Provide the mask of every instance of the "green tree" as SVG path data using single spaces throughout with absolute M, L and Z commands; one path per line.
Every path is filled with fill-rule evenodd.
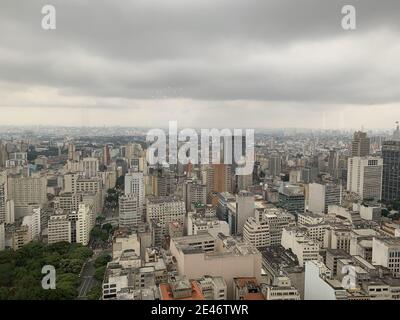
M 94 276 L 95 279 L 102 282 L 103 280 L 106 269 L 106 266 L 103 266 L 96 268 Z
M 108 262 L 109 262 L 113 259 L 112 258 L 110 255 L 106 254 L 103 254 L 96 258 L 94 265 L 97 269 L 98 268 L 102 266 L 106 266 Z

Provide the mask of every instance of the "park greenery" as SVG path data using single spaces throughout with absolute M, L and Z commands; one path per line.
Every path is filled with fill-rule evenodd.
M 71 300 L 77 298 L 78 294 L 78 288 L 80 284 L 79 274 L 85 262 L 93 253 L 91 249 L 78 244 L 72 244 L 63 242 L 47 245 L 37 242 L 32 242 L 17 250 L 7 250 L 0 252 L 0 300 L 57 300 L 64 299 Z M 55 267 L 56 271 L 56 289 L 44 290 L 40 284 L 44 276 L 41 272 L 44 265 L 51 265 Z
M 96 225 L 91 231 L 90 235 L 91 241 L 96 244 L 102 245 L 102 246 L 106 244 L 114 230 L 114 228 L 111 224 L 107 223 L 102 226 Z

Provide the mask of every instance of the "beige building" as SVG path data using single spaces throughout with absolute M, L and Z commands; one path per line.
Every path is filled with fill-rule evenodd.
M 196 235 L 187 237 L 172 239 L 170 249 L 177 262 L 178 271 L 180 275 L 185 275 L 191 279 L 199 279 L 205 275 L 216 276 L 221 276 L 225 281 L 227 285 L 227 295 L 228 299 L 232 299 L 234 286 L 233 279 L 236 277 L 255 277 L 259 282 L 261 279 L 261 270 L 262 258 L 260 253 L 257 249 L 250 245 L 233 239 L 234 238 L 219 235 L 217 239 L 213 239 L 213 237 L 204 235 Z M 211 250 L 213 240 L 215 244 L 214 250 Z M 206 241 L 210 242 L 207 245 Z

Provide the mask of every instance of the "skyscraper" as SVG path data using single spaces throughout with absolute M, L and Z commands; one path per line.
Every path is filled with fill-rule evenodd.
M 135 194 L 138 196 L 139 200 L 139 205 L 142 209 L 144 205 L 144 199 L 145 195 L 144 188 L 144 180 L 143 173 L 139 172 L 132 172 L 125 175 L 125 195 L 131 194 Z
M 347 190 L 353 192 L 357 193 L 362 199 L 369 199 L 380 200 L 382 192 L 382 176 L 383 160 L 378 157 L 370 157 L 354 157 L 348 159 L 348 167 Z
M 391 140 L 384 142 L 382 147 L 383 165 L 383 172 L 382 195 L 382 199 L 387 202 L 395 200 L 400 198 L 400 133 L 399 126 L 397 123 L 397 127 L 395 131 Z
M 104 145 L 103 152 L 103 165 L 106 166 L 110 165 L 110 162 L 111 160 L 109 147 L 106 143 L 106 145 Z
M 127 194 L 119 198 L 119 225 L 127 227 L 137 228 L 137 227 L 141 220 L 142 213 L 142 209 L 139 204 L 139 198 L 137 194 Z
M 363 157 L 369 155 L 370 151 L 370 138 L 367 137 L 367 133 L 359 131 L 358 131 L 354 133 L 354 135 L 352 143 L 352 157 Z

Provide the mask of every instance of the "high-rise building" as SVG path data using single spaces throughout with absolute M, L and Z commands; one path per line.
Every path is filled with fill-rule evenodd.
M 110 150 L 108 145 L 106 145 L 108 144 L 104 145 L 103 150 L 103 165 L 106 166 L 110 165 L 111 159 L 110 154 Z
M 120 197 L 119 200 L 119 225 L 125 227 L 136 228 L 141 221 L 142 215 L 143 210 L 139 203 L 139 196 L 136 194 L 128 194 Z
M 7 159 L 8 161 L 8 155 L 7 151 L 6 144 L 1 141 L 0 142 L 0 167 L 4 167 L 6 164 Z
M 38 205 L 45 204 L 47 200 L 47 179 L 46 175 L 37 175 L 28 177 L 16 175 L 18 176 L 13 175 L 8 178 L 8 197 L 13 200 L 17 211 L 18 211 L 18 207 L 25 207 L 33 203 Z
M 125 175 L 125 195 L 131 194 L 135 194 L 138 196 L 139 202 L 140 207 L 143 208 L 144 204 L 145 193 L 144 188 L 144 177 L 142 172 L 132 172 Z
M 5 222 L 6 218 L 6 198 L 7 186 L 6 184 L 7 180 L 5 174 L 0 173 L 0 223 L 1 223 Z
M 90 234 L 92 223 L 92 213 L 93 215 L 92 209 L 90 206 L 84 203 L 80 203 L 82 204 L 79 204 L 79 208 L 77 213 L 78 217 L 76 224 L 76 242 L 81 244 L 86 246 L 89 242 Z
M 354 135 L 352 143 L 352 157 L 361 157 L 368 156 L 370 153 L 370 138 L 367 137 L 367 133 L 359 131 L 358 131 L 354 133 Z
M 383 166 L 382 198 L 384 201 L 389 202 L 400 198 L 400 131 L 398 125 L 393 137 L 390 141 L 385 141 L 382 146 Z
M 333 183 L 326 183 L 322 184 L 318 183 L 310 183 L 308 190 L 308 210 L 314 213 L 328 213 L 328 205 L 340 205 L 341 202 L 342 188 L 341 186 Z
M 186 211 L 188 212 L 192 210 L 192 206 L 194 203 L 199 204 L 203 204 L 204 206 L 207 202 L 207 196 L 206 185 L 202 184 L 201 181 L 195 180 L 188 180 L 184 182 L 183 196 L 184 194 L 184 199 L 186 206 Z
M 77 161 L 77 157 L 75 145 L 73 143 L 69 143 L 68 146 L 68 160 L 73 161 Z
M 269 159 L 269 174 L 272 176 L 279 176 L 281 172 L 282 166 L 282 162 L 281 155 L 274 153 L 275 154 L 271 154 L 268 159 Z
M 251 192 L 245 191 L 240 191 L 236 198 L 236 210 L 229 215 L 228 220 L 229 226 L 230 224 L 231 234 L 236 235 L 243 234 L 244 225 L 249 217 L 254 217 L 255 213 L 255 203 L 254 196 Z
M 82 163 L 82 164 L 84 175 L 87 179 L 88 178 L 96 177 L 99 170 L 99 160 L 96 158 L 90 157 L 86 157 L 88 158 L 83 158 Z
M 369 156 L 367 157 L 354 157 L 348 159 L 348 167 L 347 190 L 355 193 L 359 195 L 361 199 L 369 199 L 380 200 L 382 192 L 382 184 L 383 162 L 383 158 Z
M 224 164 L 210 164 L 207 169 L 207 176 L 206 178 L 207 192 L 209 196 L 211 193 L 220 192 L 230 192 L 232 189 L 232 166 Z
M 54 214 L 49 217 L 48 226 L 48 243 L 50 244 L 60 242 L 71 242 L 71 222 L 67 214 L 64 213 L 62 209 L 58 209 Z

